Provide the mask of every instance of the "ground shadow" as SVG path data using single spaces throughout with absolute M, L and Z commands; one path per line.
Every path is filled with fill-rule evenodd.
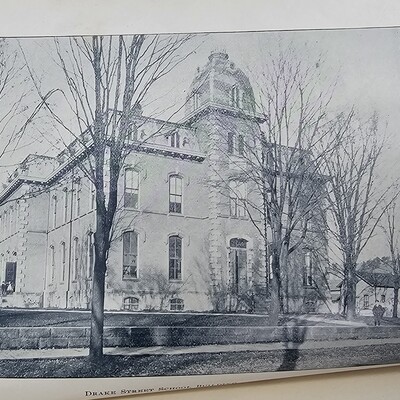
M 291 323 L 284 326 L 283 327 L 284 347 L 285 345 L 282 362 L 277 371 L 291 371 L 295 370 L 300 356 L 300 346 L 304 342 L 307 330 L 307 326 L 299 325 L 299 322 L 295 322 L 291 321 Z

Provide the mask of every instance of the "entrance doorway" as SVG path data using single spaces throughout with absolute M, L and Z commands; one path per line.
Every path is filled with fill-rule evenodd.
M 5 282 L 7 286 L 7 293 L 11 293 L 15 291 L 16 277 L 16 271 L 17 263 L 15 262 L 6 262 L 5 278 Z
M 240 238 L 234 238 L 230 240 L 230 259 L 232 278 L 232 287 L 234 294 L 239 295 L 243 294 L 247 288 L 247 240 Z

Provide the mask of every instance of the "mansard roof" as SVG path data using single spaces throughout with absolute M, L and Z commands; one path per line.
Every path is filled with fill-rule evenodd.
M 135 116 L 134 124 L 137 128 L 137 137 L 129 141 L 127 145 L 131 152 L 153 154 L 163 157 L 169 157 L 196 162 L 203 162 L 206 156 L 200 151 L 196 136 L 194 134 L 194 130 L 182 124 L 171 122 L 149 117 L 140 116 Z M 76 139 L 55 157 L 31 154 L 24 159 L 17 168 L 10 176 L 7 183 L 3 185 L 3 189 L 0 193 L 0 204 L 14 192 L 21 184 L 26 183 L 45 185 L 50 185 L 59 179 L 80 162 L 86 158 L 93 146 L 93 141 L 89 132 L 84 132 L 80 137 Z M 170 146 L 170 136 L 174 133 L 179 133 L 181 138 L 182 146 L 178 148 Z

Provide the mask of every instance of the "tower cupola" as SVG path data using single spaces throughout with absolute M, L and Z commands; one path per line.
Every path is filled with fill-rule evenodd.
M 255 105 L 253 89 L 248 78 L 241 69 L 237 68 L 234 62 L 229 59 L 229 55 L 223 50 L 215 50 L 209 55 L 207 64 L 202 68 L 197 68 L 197 72 L 190 87 L 186 102 L 185 113 L 186 117 L 190 117 L 210 106 L 233 111 L 239 111 L 248 114 L 254 113 Z

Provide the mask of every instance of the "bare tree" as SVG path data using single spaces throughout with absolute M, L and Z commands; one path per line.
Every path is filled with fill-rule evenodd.
M 395 204 L 394 203 L 388 207 L 385 213 L 386 220 L 383 228 L 387 241 L 390 253 L 390 261 L 389 263 L 392 275 L 393 275 L 393 293 L 394 295 L 393 311 L 392 315 L 394 319 L 398 317 L 398 303 L 399 299 L 400 277 L 400 261 L 399 240 L 396 222 Z
M 228 176 L 222 177 L 228 185 L 232 180 L 241 182 L 247 186 L 245 196 L 235 191 L 235 187 L 230 185 L 230 196 L 244 208 L 260 235 L 264 244 L 264 264 L 266 268 L 266 277 L 271 297 L 271 314 L 275 319 L 284 309 L 282 286 L 283 271 L 287 271 L 289 257 L 304 245 L 307 236 L 315 235 L 315 227 L 321 207 L 321 199 L 324 192 L 323 187 L 326 179 L 321 173 L 321 164 L 337 145 L 338 137 L 329 122 L 328 107 L 331 101 L 333 86 L 321 91 L 318 86 L 320 61 L 310 64 L 297 60 L 292 51 L 288 50 L 277 57 L 271 56 L 261 75 L 257 78 L 259 95 L 255 112 L 242 111 L 248 122 L 245 126 L 228 126 L 232 134 L 224 148 L 228 156 L 230 172 Z M 261 122 L 255 125 L 254 118 Z
M 32 106 L 31 89 L 28 81 L 29 77 L 26 70 L 25 65 L 21 60 L 16 49 L 6 39 L 2 38 L 0 40 L 0 135 L 1 139 L 0 150 L 0 158 L 11 154 L 22 145 L 22 139 L 27 127 L 32 125 L 41 107 L 41 104 Z M 32 136 L 30 140 L 36 140 Z
M 388 206 L 382 207 L 384 200 L 389 200 L 389 188 L 380 190 L 376 178 L 377 166 L 381 156 L 384 142 L 378 135 L 378 122 L 376 114 L 366 123 L 357 122 L 353 114 L 351 120 L 338 119 L 336 123 L 337 130 L 346 132 L 330 157 L 325 157 L 324 166 L 326 173 L 329 177 L 329 183 L 326 197 L 329 211 L 326 222 L 325 229 L 331 236 L 333 245 L 340 256 L 343 270 L 343 291 L 342 300 L 343 312 L 349 320 L 355 317 L 356 306 L 356 268 L 359 257 L 362 251 L 370 241 L 381 218 Z
M 41 99 L 51 116 L 73 140 L 72 146 L 65 142 L 66 150 L 75 154 L 79 151 L 85 155 L 79 167 L 95 186 L 96 192 L 96 227 L 94 243 L 95 251 L 95 262 L 93 276 L 90 345 L 90 357 L 92 361 L 99 361 L 103 354 L 103 341 L 105 278 L 107 260 L 113 232 L 113 224 L 119 200 L 118 189 L 118 181 L 127 155 L 134 150 L 140 149 L 145 143 L 161 131 L 154 132 L 145 138 L 139 137 L 138 130 L 143 121 L 139 118 L 141 106 L 154 84 L 169 73 L 179 64 L 189 56 L 190 52 L 185 51 L 185 44 L 191 39 L 191 35 L 136 35 L 132 36 L 105 37 L 97 36 L 67 39 L 67 43 L 55 39 L 56 61 L 62 72 L 65 79 L 63 85 L 43 94 L 34 72 L 30 71 Z M 60 93 L 72 113 L 75 127 L 71 127 L 49 102 L 49 98 Z

